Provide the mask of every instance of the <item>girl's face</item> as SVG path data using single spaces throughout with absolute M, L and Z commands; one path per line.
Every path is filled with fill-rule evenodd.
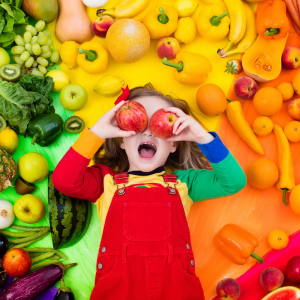
M 129 161 L 129 171 L 138 171 L 148 172 L 152 171 L 157 168 L 164 165 L 170 153 L 176 152 L 176 144 L 165 139 L 161 139 L 155 136 L 150 132 L 149 125 L 152 114 L 161 108 L 170 107 L 170 105 L 167 101 L 162 99 L 158 97 L 140 97 L 136 101 L 142 104 L 146 110 L 148 117 L 148 125 L 146 129 L 142 132 L 138 133 L 134 136 L 128 137 L 121 139 L 120 147 L 125 150 Z

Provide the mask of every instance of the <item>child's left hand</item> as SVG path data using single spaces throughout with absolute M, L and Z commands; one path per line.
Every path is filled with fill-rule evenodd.
M 169 107 L 164 109 L 165 111 L 175 113 L 178 117 L 174 124 L 173 129 L 173 134 L 175 135 L 167 139 L 167 141 L 191 141 L 196 142 L 200 144 L 204 144 L 208 143 L 215 138 L 210 134 L 191 116 L 185 114 L 181 109 L 174 107 Z

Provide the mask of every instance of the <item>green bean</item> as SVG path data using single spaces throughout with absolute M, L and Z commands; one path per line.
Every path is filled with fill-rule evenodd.
M 55 252 L 48 252 L 50 253 L 46 253 L 32 259 L 32 264 L 36 263 L 49 258 L 53 256 L 54 256 Z
M 59 260 L 63 258 L 57 255 L 55 255 L 50 258 L 53 260 Z
M 28 254 L 31 256 L 29 257 L 33 258 L 39 256 L 41 256 L 41 252 L 32 252 Z M 26 250 L 28 249 L 23 249 Z
M 9 250 L 16 248 L 24 248 L 32 244 L 37 241 L 41 240 L 44 237 L 48 235 L 48 231 L 47 233 L 40 237 L 30 241 L 20 244 L 14 245 L 12 248 L 12 244 L 9 248 Z
M 14 239 L 13 241 L 11 238 L 10 242 L 16 244 L 24 243 L 29 241 L 34 240 L 37 238 L 38 238 L 46 233 L 48 233 L 50 230 L 50 228 L 46 228 L 42 230 L 34 234 L 35 235 L 28 236 L 24 238 Z
M 0 230 L 0 234 L 1 233 L 6 236 L 11 237 L 25 237 L 30 236 L 35 234 L 37 232 L 14 232 L 10 231 Z
M 60 263 L 60 261 L 58 260 L 49 260 L 45 261 L 42 262 L 38 263 L 37 263 L 31 266 L 29 273 L 30 272 L 40 268 L 51 265 L 51 264 Z
M 38 227 L 29 227 L 17 225 L 11 225 L 10 228 L 23 231 L 38 231 L 42 230 L 46 228 L 51 228 L 46 226 Z
M 25 250 L 29 253 L 34 252 L 47 252 L 54 251 L 54 252 L 65 260 L 67 260 L 67 257 L 61 252 L 57 250 L 55 250 L 52 248 L 47 248 L 37 247 L 35 248 L 27 248 L 23 250 Z

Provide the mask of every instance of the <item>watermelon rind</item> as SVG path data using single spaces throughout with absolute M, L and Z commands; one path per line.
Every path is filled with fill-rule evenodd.
M 49 173 L 48 184 L 48 201 L 50 225 L 52 240 L 54 249 L 65 248 L 73 246 L 82 238 L 90 224 L 92 209 L 90 201 L 84 200 L 77 198 L 67 196 L 58 191 L 54 186 L 52 182 L 52 173 Z
M 287 287 L 282 287 L 275 290 L 270 293 L 263 298 L 262 300 L 274 300 L 278 299 L 291 300 L 300 300 L 300 289 L 297 288 L 292 286 L 285 286 Z M 289 291 L 294 291 L 295 293 L 292 298 L 281 298 L 279 295 Z M 277 295 L 278 297 L 278 298 L 276 297 Z

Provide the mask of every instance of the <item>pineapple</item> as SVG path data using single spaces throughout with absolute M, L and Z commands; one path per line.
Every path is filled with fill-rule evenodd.
M 0 193 L 5 189 L 10 186 L 17 173 L 17 165 L 16 163 L 11 156 L 6 150 L 0 148 Z

